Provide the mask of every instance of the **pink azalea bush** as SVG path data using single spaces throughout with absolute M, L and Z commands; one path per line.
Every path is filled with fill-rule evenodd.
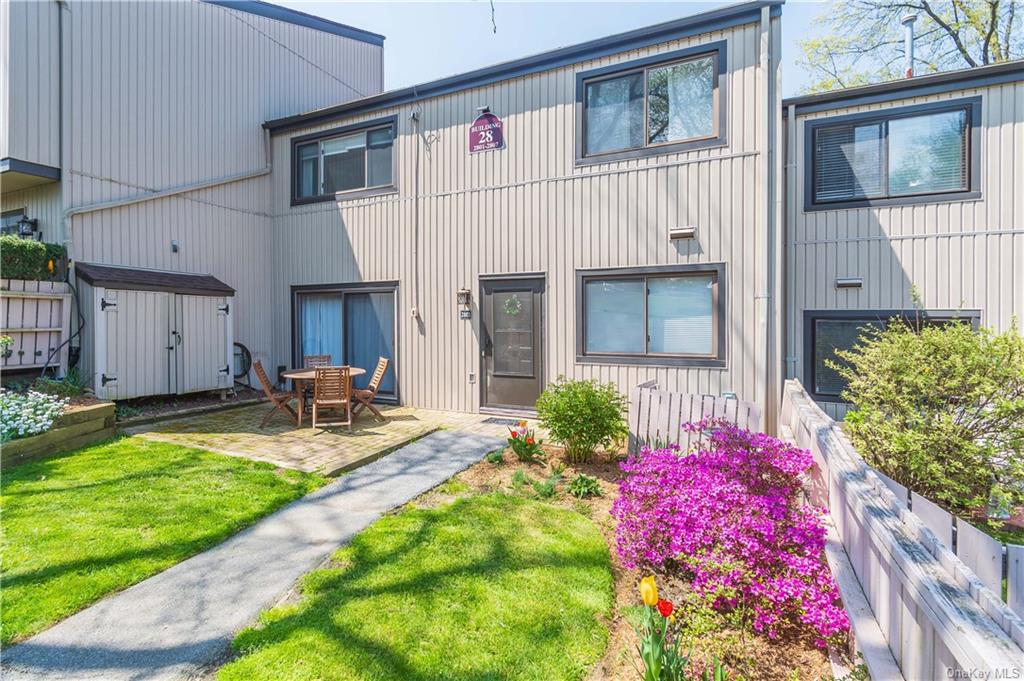
M 617 549 L 627 567 L 679 567 L 688 575 L 695 591 L 721 610 L 740 610 L 750 614 L 753 629 L 774 639 L 785 625 L 800 623 L 811 626 L 820 638 L 821 645 L 850 627 L 834 580 L 823 558 L 825 535 L 820 509 L 800 504 L 801 475 L 812 466 L 811 454 L 763 433 L 754 433 L 726 423 L 706 421 L 686 426 L 689 431 L 711 431 L 697 451 L 684 455 L 676 444 L 664 449 L 644 449 L 620 465 L 628 475 L 620 484 L 620 494 L 611 511 L 617 522 Z

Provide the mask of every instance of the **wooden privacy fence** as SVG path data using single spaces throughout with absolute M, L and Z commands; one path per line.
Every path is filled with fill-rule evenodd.
M 629 453 L 635 452 L 644 445 L 656 447 L 677 443 L 686 451 L 699 440 L 699 434 L 682 430 L 682 424 L 697 421 L 710 417 L 723 418 L 743 428 L 757 431 L 761 426 L 761 410 L 758 405 L 731 397 L 720 397 L 677 393 L 658 389 L 655 380 L 635 386 L 629 393 Z
M 40 369 L 47 364 L 58 369 L 58 375 L 63 376 L 67 369 L 69 344 L 65 342 L 69 338 L 71 307 L 71 295 L 68 285 L 64 282 L 0 279 L 0 334 L 10 336 L 14 343 L 3 353 L 2 364 L 3 370 Z
M 1010 679 L 1024 676 L 1024 621 L 1003 602 L 1000 593 L 987 587 L 980 577 L 919 517 L 878 473 L 866 465 L 836 423 L 810 400 L 798 381 L 790 380 L 785 385 L 779 424 L 781 436 L 813 452 L 816 466 L 807 488 L 811 503 L 827 508 L 838 540 L 855 576 L 851 584 L 836 574 L 852 622 L 853 632 L 873 678 L 940 679 L 965 678 Z M 926 500 L 917 496 L 912 502 L 919 513 L 929 514 Z M 965 555 L 979 551 L 974 535 L 964 545 Z M 935 525 L 944 534 L 953 534 L 949 526 Z M 984 558 L 974 564 L 988 565 Z
M 990 591 L 1001 596 L 1015 614 L 1024 619 L 1024 546 L 1004 543 L 983 532 L 964 520 L 957 518 L 936 504 L 901 485 L 878 471 L 873 471 L 893 493 L 897 500 L 913 512 L 929 530 L 967 566 Z

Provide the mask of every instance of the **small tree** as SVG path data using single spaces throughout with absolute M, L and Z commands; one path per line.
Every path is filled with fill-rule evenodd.
M 628 429 L 623 414 L 626 402 L 625 397 L 618 392 L 614 384 L 600 384 L 592 380 L 568 380 L 561 375 L 557 382 L 547 387 L 537 401 L 536 406 L 542 426 L 547 429 L 553 440 L 562 444 L 570 461 L 578 462 L 587 461 L 598 447 L 606 448 L 627 435 Z
M 867 462 L 900 483 L 955 512 L 967 515 L 994 499 L 1004 505 L 1024 502 L 1024 341 L 1014 328 L 1000 334 L 984 328 L 976 331 L 967 324 L 926 325 L 919 328 L 900 320 L 892 320 L 884 331 L 866 326 L 859 342 L 852 350 L 835 352 L 841 362 L 829 362 L 849 383 L 842 396 L 856 407 L 845 416 L 845 427 L 852 441 Z

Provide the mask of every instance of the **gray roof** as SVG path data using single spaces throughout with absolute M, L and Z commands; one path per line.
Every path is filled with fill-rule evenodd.
M 78 277 L 93 286 L 116 289 L 170 292 L 189 295 L 218 296 L 233 296 L 235 292 L 233 288 L 209 274 L 190 273 L 138 268 L 92 263 L 76 262 L 73 268 Z

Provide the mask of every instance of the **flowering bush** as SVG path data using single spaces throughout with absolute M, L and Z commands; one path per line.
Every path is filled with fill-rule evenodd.
M 0 392 L 0 441 L 4 442 L 44 432 L 48 430 L 63 412 L 69 400 L 33 391 L 20 393 L 4 390 Z
M 509 428 L 509 432 L 508 445 L 522 462 L 534 462 L 544 457 L 541 447 L 542 441 L 536 440 L 533 429 L 528 429 L 526 420 L 523 420 L 518 423 L 517 429 Z
M 677 446 L 653 450 L 646 448 L 620 466 L 628 475 L 620 485 L 620 494 L 611 511 L 617 521 L 617 548 L 626 566 L 678 564 L 690 577 L 695 591 L 710 600 L 715 608 L 749 613 L 754 630 L 775 638 L 786 624 L 801 623 L 811 626 L 821 638 L 820 643 L 848 629 L 848 620 L 839 600 L 837 587 L 823 559 L 825 533 L 819 509 L 800 505 L 800 475 L 812 465 L 811 454 L 767 435 L 743 430 L 729 424 L 707 421 L 685 426 L 691 431 L 712 429 L 705 443 L 692 454 L 683 455 Z

